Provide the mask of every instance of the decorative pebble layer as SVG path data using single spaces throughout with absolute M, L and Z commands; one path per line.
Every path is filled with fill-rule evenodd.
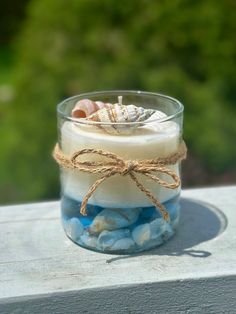
M 92 205 L 87 205 L 87 216 L 80 215 L 80 207 L 81 203 L 66 196 L 62 197 L 62 220 L 64 228 L 67 234 L 74 242 L 83 247 L 93 250 L 106 253 L 111 253 L 126 254 L 144 251 L 160 245 L 169 239 L 174 233 L 178 223 L 179 217 L 179 206 L 178 201 L 179 195 L 164 203 L 163 203 L 170 215 L 170 223 L 167 223 L 162 217 L 160 213 L 155 207 L 133 208 L 104 208 Z

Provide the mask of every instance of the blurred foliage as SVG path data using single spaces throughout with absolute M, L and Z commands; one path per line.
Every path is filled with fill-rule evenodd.
M 71 95 L 95 90 L 120 89 L 138 89 L 168 94 L 181 100 L 185 106 L 185 138 L 192 155 L 203 163 L 206 170 L 214 173 L 235 170 L 236 147 L 235 143 L 236 133 L 235 113 L 236 91 L 236 43 L 235 39 L 236 29 L 236 2 L 232 0 L 219 1 L 207 0 L 192 1 L 182 0 L 147 1 L 143 0 L 130 1 L 100 0 L 34 0 L 29 5 L 22 31 L 16 43 L 17 64 L 14 74 L 14 82 L 16 93 L 15 100 L 0 112 L 1 149 L 0 164 L 5 166 L 0 173 L 0 188 L 3 202 L 26 201 L 56 197 L 59 189 L 57 167 L 49 156 L 57 137 L 55 105 L 61 100 Z M 194 185 L 194 179 L 189 180 Z
M 29 0 L 20 0 L 22 1 L 16 0 L 1 0 L 0 21 L 0 45 L 7 45 L 10 41 L 12 37 L 16 34 L 18 29 L 19 29 L 21 20 L 25 17 L 25 7 Z

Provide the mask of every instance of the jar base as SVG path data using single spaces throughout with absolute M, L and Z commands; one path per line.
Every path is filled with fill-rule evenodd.
M 162 241 L 154 243 L 153 244 L 146 247 L 144 247 L 128 250 L 129 249 L 117 250 L 102 250 L 92 246 L 87 246 L 83 243 L 75 240 L 73 239 L 66 233 L 67 237 L 75 244 L 84 249 L 86 249 L 95 252 L 104 254 L 117 255 L 131 255 L 138 254 L 143 252 L 150 251 L 160 246 L 161 246 L 167 242 L 175 235 L 175 231 L 168 236 L 167 238 L 165 235 L 165 239 L 162 239 Z M 173 222 L 173 223 L 177 224 L 174 222 Z
M 174 234 L 178 224 L 179 216 L 179 195 L 177 195 L 163 204 L 171 216 L 169 224 L 163 219 L 160 213 L 155 207 L 135 208 L 103 208 L 92 205 L 87 205 L 87 211 L 88 215 L 84 216 L 80 214 L 80 203 L 65 196 L 62 199 L 62 223 L 68 238 L 78 245 L 82 247 L 90 250 L 107 254 L 133 254 L 138 253 L 152 249 L 161 245 L 170 239 Z

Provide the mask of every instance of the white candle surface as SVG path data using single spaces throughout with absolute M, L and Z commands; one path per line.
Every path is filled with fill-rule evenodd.
M 61 146 L 64 153 L 70 156 L 75 152 L 85 148 L 102 149 L 116 154 L 124 159 L 129 160 L 150 159 L 158 157 L 165 157 L 177 150 L 179 143 L 180 130 L 178 125 L 174 122 L 170 122 L 156 123 L 158 122 L 147 123 L 143 126 L 136 129 L 129 135 L 115 135 L 107 134 L 95 127 L 89 128 L 81 127 L 70 121 L 68 121 L 63 124 L 61 131 Z M 128 176 L 115 175 L 102 183 L 89 200 L 89 204 L 96 205 L 108 208 L 122 208 L 145 207 L 153 205 L 143 192 L 139 190 L 134 182 Z M 62 179 L 63 193 L 77 201 L 81 201 L 91 186 L 101 175 L 79 172 L 71 170 L 62 169 Z M 136 175 L 143 185 L 152 192 L 154 196 L 162 202 L 169 200 L 177 194 L 181 188 L 175 190 L 162 187 L 155 182 L 140 175 Z M 80 160 L 93 160 L 110 161 L 106 158 L 91 154 L 81 156 Z M 167 166 L 179 176 L 179 165 Z M 168 176 L 158 173 L 159 177 L 169 182 L 173 182 Z

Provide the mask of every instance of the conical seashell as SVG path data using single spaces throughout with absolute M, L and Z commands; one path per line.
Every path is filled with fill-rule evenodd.
M 95 112 L 103 108 L 106 108 L 112 105 L 110 104 L 99 101 L 94 101 L 87 99 L 83 99 L 78 101 L 72 111 L 72 117 L 75 118 L 85 118 L 89 116 Z
M 92 121 L 100 122 L 111 123 L 110 125 L 100 124 L 98 127 L 102 129 L 106 132 L 112 134 L 126 134 L 131 133 L 132 129 L 136 128 L 141 125 L 139 124 L 128 125 L 129 122 L 139 122 L 147 120 L 151 115 L 155 113 L 155 110 L 150 109 L 146 109 L 132 105 L 122 105 L 119 98 L 119 103 L 106 107 L 108 108 L 103 108 L 97 111 L 85 119 Z M 111 124 L 113 123 L 121 123 L 119 124 Z M 126 123 L 128 124 L 121 124 Z

